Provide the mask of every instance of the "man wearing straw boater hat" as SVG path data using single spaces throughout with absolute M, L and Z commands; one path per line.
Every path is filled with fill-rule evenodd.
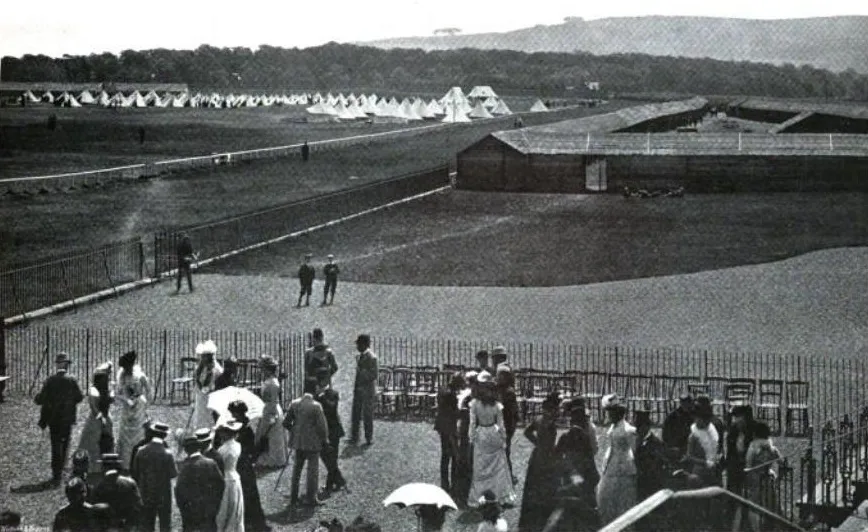
M 103 477 L 94 489 L 93 498 L 93 503 L 104 503 L 109 506 L 111 515 L 109 527 L 113 530 L 128 531 L 137 529 L 141 517 L 142 499 L 136 482 L 129 476 L 121 472 L 122 463 L 119 455 L 112 453 L 104 453 L 100 461 L 102 465 Z
M 43 430 L 47 427 L 50 431 L 52 480 L 48 483 L 53 487 L 60 487 L 62 480 L 62 474 L 68 454 L 71 430 L 72 425 L 76 423 L 77 413 L 77 405 L 85 398 L 76 380 L 68 374 L 70 358 L 67 353 L 61 352 L 55 356 L 56 373 L 46 380 L 41 390 L 36 396 L 34 400 L 36 404 L 41 406 L 41 410 L 38 425 Z

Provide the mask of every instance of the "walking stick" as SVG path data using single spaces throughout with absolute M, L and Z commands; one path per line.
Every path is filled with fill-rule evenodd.
M 289 453 L 288 453 L 286 462 L 278 477 L 277 478 L 273 488 L 273 492 L 277 491 L 277 489 L 284 474 L 289 465 L 290 461 Z

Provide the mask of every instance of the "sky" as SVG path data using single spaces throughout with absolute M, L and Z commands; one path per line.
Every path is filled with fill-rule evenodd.
M 136 49 L 168 48 L 173 49 L 194 49 L 203 44 L 221 47 L 243 46 L 255 49 L 262 44 L 284 47 L 310 47 L 331 41 L 356 42 L 396 37 L 431 35 L 435 29 L 457 26 L 464 33 L 501 32 L 542 24 L 557 24 L 569 16 L 591 19 L 610 17 L 656 15 L 707 16 L 767 19 L 846 15 L 868 15 L 868 1 L 826 0 L 822 2 L 767 0 L 729 0 L 722 2 L 671 0 L 614 0 L 602 2 L 577 2 L 573 0 L 546 0 L 498 2 L 469 2 L 465 0 L 436 0 L 431 2 L 384 0 L 329 0 L 325 2 L 288 0 L 231 1 L 217 0 L 206 2 L 167 0 L 90 2 L 85 4 L 60 0 L 41 0 L 37 3 L 17 1 L 4 3 L 0 20 L 0 55 L 44 54 L 55 57 Z

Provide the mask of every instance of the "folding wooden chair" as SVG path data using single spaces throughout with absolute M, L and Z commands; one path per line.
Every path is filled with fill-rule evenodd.
M 607 392 L 609 385 L 608 379 L 609 375 L 605 372 L 591 371 L 584 374 L 584 384 L 582 387 L 582 396 L 586 401 L 586 405 L 593 419 L 598 420 L 602 419 L 601 399 Z
M 713 413 L 721 419 L 726 420 L 728 413 L 728 407 L 726 399 L 726 388 L 730 381 L 727 377 L 712 376 L 706 378 L 705 381 L 709 386 L 709 392 Z
M 407 412 L 414 412 L 418 417 L 425 418 L 429 417 L 433 412 L 436 401 L 437 393 L 437 382 L 438 370 L 431 368 L 424 368 L 411 370 L 408 375 L 405 392 L 405 396 Z
M 170 405 L 178 404 L 174 402 L 176 393 L 180 387 L 180 392 L 184 394 L 185 404 L 189 404 L 191 400 L 191 389 L 194 379 L 194 373 L 198 366 L 199 359 L 196 357 L 182 357 L 179 364 L 180 366 L 179 377 L 171 379 L 170 398 Z
M 782 404 L 784 396 L 784 381 L 775 379 L 761 379 L 759 382 L 759 399 L 757 403 L 757 419 L 767 422 L 771 430 L 772 434 L 776 436 L 780 435 L 783 429 L 782 417 Z
M 792 437 L 803 437 L 807 435 L 809 430 L 809 383 L 805 381 L 797 381 L 786 381 L 786 403 L 785 426 L 785 435 Z

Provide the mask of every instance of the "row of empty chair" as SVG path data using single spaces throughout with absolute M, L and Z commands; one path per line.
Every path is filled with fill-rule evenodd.
M 585 371 L 569 371 L 559 372 L 524 368 L 515 370 L 516 388 L 522 421 L 526 421 L 540 412 L 543 400 L 550 392 L 558 392 L 564 401 L 582 396 L 595 421 L 602 421 L 601 399 L 606 394 L 615 393 L 622 397 L 631 411 L 641 407 L 650 410 L 654 423 L 661 424 L 666 415 L 676 408 L 681 395 L 688 393 L 694 396 L 704 394 L 710 397 L 715 414 L 725 420 L 731 408 L 739 404 L 752 405 L 756 418 L 767 422 L 775 435 L 803 436 L 808 433 L 809 383 L 801 380 L 786 381 L 777 379 L 752 379 L 709 376 L 637 375 L 613 372 Z M 453 372 L 468 369 L 460 366 L 424 367 L 381 366 L 378 382 L 379 397 L 378 412 L 382 415 L 428 417 L 433 414 L 438 390 L 447 385 Z

